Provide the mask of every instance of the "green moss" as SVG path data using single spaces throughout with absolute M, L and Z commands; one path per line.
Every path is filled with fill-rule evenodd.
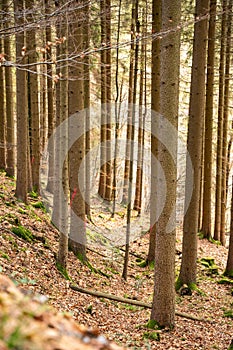
M 58 270 L 66 280 L 72 281 L 72 280 L 69 275 L 65 267 L 64 267 L 59 263 L 57 261 L 56 266 Z
M 1 251 L 0 250 L 1 257 L 9 261 L 11 260 L 9 256 L 7 256 L 9 255 L 5 253 Z
M 233 310 L 231 309 L 224 312 L 224 317 L 228 317 L 233 319 Z
M 211 236 L 208 240 L 212 243 L 217 245 L 221 245 L 221 242 L 217 240 L 214 240 Z
M 12 227 L 11 231 L 20 238 L 21 238 L 30 243 L 32 243 L 34 241 L 34 237 L 30 230 L 20 225 L 16 227 Z
M 42 210 L 42 211 L 46 213 L 46 209 L 43 203 L 44 202 L 39 201 L 39 202 L 34 203 L 31 205 L 35 208 L 38 208 Z
M 204 257 L 200 259 L 200 263 L 205 266 L 211 267 L 211 266 L 215 265 L 214 258 L 210 257 Z
M 160 341 L 160 335 L 159 333 L 154 331 L 150 332 L 146 331 L 148 332 L 144 332 L 143 335 L 143 339 L 148 339 L 156 341 Z
M 163 328 L 163 326 L 162 328 L 156 320 L 154 320 L 150 319 L 145 326 L 146 328 L 155 330 L 155 329 L 159 330 Z
M 36 191 L 32 190 L 33 191 L 29 192 L 29 197 L 37 199 L 35 198 L 38 198 L 38 193 Z
M 218 284 L 224 284 L 233 285 L 233 280 L 230 279 L 225 277 L 225 278 L 220 279 L 222 280 L 217 281 Z
M 145 260 L 142 260 L 136 264 L 139 266 L 139 267 L 144 268 L 148 266 L 148 262 Z
M 228 278 L 233 278 L 233 270 L 228 270 L 230 271 L 225 270 L 224 275 L 225 276 L 230 277 Z
M 181 289 L 179 288 L 181 288 L 183 284 L 180 278 L 178 277 L 175 283 L 175 290 L 177 291 Z

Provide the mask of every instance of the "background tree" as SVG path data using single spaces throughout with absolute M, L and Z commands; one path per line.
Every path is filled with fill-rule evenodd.
M 178 280 L 178 286 L 185 284 L 189 286 L 196 283 L 197 242 L 199 203 L 200 195 L 199 186 L 201 178 L 201 167 L 203 131 L 205 96 L 205 84 L 206 62 L 206 49 L 208 30 L 208 22 L 207 17 L 209 9 L 209 0 L 204 1 L 196 0 L 195 17 L 202 20 L 195 22 L 194 30 L 193 53 L 192 71 L 190 97 L 188 131 L 187 150 L 192 162 L 192 167 L 186 158 L 186 172 L 185 195 L 185 207 L 189 206 L 184 217 L 182 252 L 182 257 L 181 268 Z M 190 188 L 190 180 L 193 175 L 193 188 Z M 188 206 L 187 200 L 189 199 L 190 191 L 193 192 Z
M 16 90 L 17 112 L 17 170 L 16 193 L 16 197 L 20 199 L 25 202 L 27 202 L 28 183 L 28 119 L 27 96 L 27 91 L 26 70 L 17 69 L 16 74 Z M 25 37 L 24 30 L 20 29 L 15 35 L 16 45 L 16 59 L 17 63 L 26 63 L 25 49 Z M 23 28 L 24 24 L 24 1 L 19 2 L 16 0 L 14 0 L 14 7 L 15 25 L 19 27 L 19 28 Z
M 202 227 L 202 231 L 205 238 L 211 238 L 211 200 L 212 178 L 212 153 L 213 131 L 213 112 L 214 90 L 214 78 L 215 56 L 215 33 L 216 11 L 216 0 L 210 0 L 210 13 L 208 35 L 208 47 L 207 70 L 206 97 L 205 116 L 204 149 L 204 177 L 203 181 L 204 185 L 203 196 L 203 208 Z
M 161 1 L 153 0 L 152 7 L 152 34 L 156 36 L 152 42 L 152 59 L 151 63 L 152 67 L 151 78 L 151 109 L 153 112 L 152 116 L 157 115 L 157 113 L 160 113 L 160 39 L 158 35 L 161 29 Z M 157 147 L 156 132 L 156 127 L 155 123 L 152 123 L 151 128 L 151 202 L 156 200 L 156 167 L 155 158 L 158 153 Z M 148 256 L 147 258 L 149 263 L 153 262 L 155 258 L 156 227 L 155 223 L 156 221 L 156 210 L 155 212 L 156 205 L 152 205 L 150 211 L 150 235 Z

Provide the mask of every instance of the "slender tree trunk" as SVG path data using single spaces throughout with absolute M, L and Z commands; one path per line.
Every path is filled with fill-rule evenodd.
M 1 65 L 0 68 L 0 169 L 6 169 L 6 131 L 5 126 L 6 124 L 5 107 L 4 90 L 5 92 L 4 81 L 4 69 Z M 3 51 L 3 43 L 1 38 L 0 40 L 0 53 L 4 52 Z M 0 28 L 2 31 L 2 26 L 0 23 Z M 4 8 L 2 5 L 2 10 L 4 10 Z M 1 16 L 1 20 L 2 22 L 2 18 Z M 1 10 L 1 5 L 0 8 Z
M 26 32 L 27 57 L 28 59 L 28 64 L 30 64 L 30 71 L 28 74 L 28 98 L 30 126 L 31 126 L 30 134 L 31 138 L 30 142 L 31 146 L 31 151 L 30 156 L 32 175 L 32 186 L 35 191 L 39 191 L 39 179 L 40 157 L 40 125 L 39 110 L 38 89 L 37 68 L 36 63 L 37 63 L 36 40 L 36 35 L 35 30 L 36 29 L 32 28 Z M 33 9 L 35 5 L 34 0 L 26 0 L 26 7 L 28 12 L 26 20 L 27 18 L 28 23 L 32 23 L 34 20 Z
M 106 185 L 104 197 L 105 200 L 110 201 L 112 198 L 112 173 L 111 150 L 111 128 L 112 130 L 111 121 L 111 65 L 111 0 L 105 0 L 106 7 L 105 11 L 106 17 L 106 38 L 107 44 L 106 42 L 108 48 L 106 52 L 106 85 L 107 89 L 106 94 L 106 100 L 107 104 L 106 109 L 107 114 L 106 117 L 106 139 L 107 143 L 106 156 Z
M 59 204 L 60 206 L 60 231 L 59 246 L 57 258 L 57 263 L 66 268 L 67 264 L 68 246 L 68 204 L 67 206 L 69 195 L 69 182 L 68 155 L 63 162 L 62 166 L 58 170 L 60 174 L 59 179 L 62 180 L 62 188 L 64 195 L 59 198 L 60 202 Z M 68 116 L 68 65 L 62 63 L 60 67 L 60 74 L 61 78 L 59 82 L 60 86 L 59 110 L 61 123 L 67 120 Z M 60 57 L 65 58 L 68 56 L 68 45 L 67 41 L 68 35 L 68 30 L 67 17 L 66 12 L 60 20 L 59 29 L 59 38 L 65 38 L 61 44 L 60 49 Z M 60 137 L 60 147 L 62 153 L 64 149 L 68 151 L 68 124 L 64 124 L 62 129 L 63 133 Z
M 156 241 L 155 264 L 155 273 L 153 302 L 151 314 L 151 319 L 156 320 L 159 325 L 173 328 L 175 321 L 175 259 L 176 225 L 175 211 L 176 201 L 176 185 L 177 171 L 176 167 L 177 151 L 177 145 L 179 90 L 180 41 L 180 32 L 176 30 L 163 37 L 161 43 L 161 83 L 160 91 L 161 113 L 160 121 L 156 123 L 161 137 L 164 133 L 164 123 L 170 123 L 173 136 L 169 134 L 167 129 L 166 143 L 158 142 L 158 160 L 162 166 L 166 182 L 166 197 L 163 210 L 156 224 Z M 181 0 L 172 1 L 166 0 L 162 2 L 162 29 L 168 31 L 172 28 L 176 28 L 180 24 L 181 4 Z M 163 180 L 160 174 L 157 172 L 157 190 Z M 157 197 L 156 206 L 161 203 L 160 198 Z
M 226 55 L 225 72 L 225 81 L 224 96 L 223 119 L 223 126 L 222 149 L 222 164 L 221 199 L 221 211 L 220 234 L 220 241 L 224 247 L 226 243 L 225 235 L 226 205 L 226 189 L 227 177 L 226 179 L 227 171 L 227 148 L 228 140 L 227 142 L 228 132 L 228 122 L 229 106 L 228 108 L 229 100 L 229 90 L 230 70 L 231 54 L 230 56 L 231 48 L 231 35 L 232 29 L 231 31 L 232 19 L 232 7 L 233 1 L 229 0 L 228 10 L 227 27 Z
M 209 21 L 208 42 L 207 74 L 206 95 L 205 125 L 204 165 L 204 182 L 203 205 L 203 209 L 202 230 L 204 237 L 209 239 L 211 236 L 211 203 L 212 181 L 212 154 L 213 114 L 213 107 L 214 85 L 214 75 L 215 53 L 215 33 L 216 11 L 216 0 L 210 0 L 210 17 Z
M 131 42 L 130 55 L 129 78 L 128 101 L 128 108 L 127 125 L 126 148 L 125 158 L 124 179 L 123 191 L 122 204 L 126 205 L 128 202 L 128 197 L 127 199 L 128 193 L 129 182 L 130 162 L 130 146 L 132 130 L 132 113 L 133 105 L 132 107 L 133 97 L 133 85 L 134 63 L 134 55 L 135 45 L 134 41 L 135 37 L 135 11 L 135 0 L 133 0 L 132 2 L 132 6 L 131 29 Z
M 12 68 L 7 68 L 6 66 L 5 71 L 5 87 L 6 109 L 6 141 L 7 145 L 6 152 L 6 172 L 10 177 L 15 175 L 15 132 L 14 111 L 13 113 L 14 107 L 14 100 L 13 96 L 14 92 L 13 85 L 12 72 Z M 5 36 L 4 40 L 4 44 L 5 60 L 11 61 L 12 54 L 10 36 Z M 3 0 L 2 6 L 4 11 L 9 11 L 9 6 L 11 6 L 8 0 Z M 7 20 L 6 27 L 12 25 Z
M 198 218 L 198 213 L 200 194 L 199 188 L 201 172 L 201 160 L 202 150 L 203 128 L 205 97 L 205 83 L 206 61 L 206 49 L 208 30 L 208 22 L 207 17 L 203 20 L 195 23 L 194 32 L 193 55 L 191 87 L 189 113 L 188 135 L 187 146 L 187 150 L 192 162 L 192 167 L 188 162 L 188 157 L 186 161 L 186 174 L 185 197 L 185 207 L 188 207 L 187 211 L 184 218 L 182 256 L 181 268 L 177 286 L 185 284 L 191 285 L 196 283 L 197 246 Z M 196 18 L 204 16 L 208 13 L 209 4 L 209 0 L 196 0 L 196 11 L 195 9 Z M 187 202 L 190 194 L 190 190 L 192 194 L 189 207 Z M 190 180 L 193 175 L 193 188 L 190 188 Z
M 138 20 L 138 0 L 136 0 L 135 7 L 136 32 L 135 56 L 134 69 L 134 76 L 133 95 L 132 118 L 131 142 L 130 147 L 130 158 L 129 179 L 128 192 L 127 199 L 128 197 L 127 210 L 127 218 L 126 237 L 125 250 L 124 263 L 122 277 L 127 280 L 128 269 L 129 255 L 130 235 L 131 225 L 131 220 L 132 198 L 132 190 L 133 174 L 134 168 L 133 170 L 134 147 L 135 122 L 135 109 L 136 105 L 137 87 L 138 60 L 139 50 L 139 38 L 140 24 Z
M 106 114 L 107 114 L 106 106 L 107 98 L 107 92 L 106 69 L 106 50 L 105 50 L 107 38 L 106 37 L 106 27 L 105 4 L 105 0 L 102 0 L 100 3 L 101 28 L 101 43 L 102 47 L 100 60 L 101 66 L 101 132 L 100 139 L 101 143 L 100 148 L 100 171 L 99 188 L 98 193 L 103 199 L 105 195 L 106 183 L 106 159 L 107 155 L 106 144 L 107 132 L 106 128 L 107 118 Z
M 28 120 L 27 97 L 27 90 L 26 75 L 26 71 L 22 69 L 17 69 L 16 74 L 16 88 L 17 110 L 17 170 L 16 193 L 16 197 L 24 202 L 27 202 L 28 178 Z M 25 46 L 25 38 L 24 31 L 21 31 L 16 34 L 16 59 L 18 63 L 25 63 L 25 57 L 23 49 Z M 15 24 L 19 26 L 24 26 L 24 2 L 15 0 L 14 1 Z
M 155 203 L 156 199 L 156 162 L 155 160 L 158 154 L 158 145 L 157 140 L 155 136 L 156 134 L 155 125 L 156 124 L 152 123 L 151 136 L 151 187 L 150 210 L 150 238 L 149 245 L 148 258 L 147 256 L 148 263 L 154 262 L 155 258 L 156 227 L 156 207 Z M 152 118 L 156 118 L 156 117 L 160 111 L 160 38 L 155 38 L 152 42 L 152 58 L 151 91 L 151 102 Z M 161 28 L 161 8 L 162 4 L 161 0 L 153 0 L 152 11 L 152 33 L 155 34 L 160 32 Z
M 145 42 L 143 40 L 141 44 L 140 71 L 139 96 L 139 119 L 138 142 L 137 164 L 136 181 L 136 187 L 134 205 L 134 209 L 138 211 L 138 214 L 140 217 L 142 204 L 141 200 L 142 186 L 143 162 L 143 147 L 144 143 L 143 114 L 143 99 L 144 93 L 143 95 L 144 81 L 144 71 L 145 67 L 144 66 L 145 46 Z M 142 13 L 143 23 L 142 22 L 143 29 L 143 37 L 145 34 L 145 22 L 144 24 L 145 13 L 144 8 Z
M 85 137 L 85 149 L 86 154 L 85 161 L 85 209 L 86 215 L 89 220 L 91 220 L 90 199 L 91 201 L 91 173 L 90 156 L 89 151 L 90 153 L 91 145 L 90 120 L 91 117 L 90 112 L 90 59 L 88 54 L 84 56 L 84 64 L 83 68 L 84 80 L 84 97 L 85 119 L 86 132 Z M 89 50 L 90 42 L 90 7 L 88 3 L 85 3 L 84 14 L 85 22 L 83 26 L 83 45 L 84 53 Z
M 46 67 L 47 79 L 47 109 L 48 127 L 48 131 L 47 138 L 50 139 L 54 129 L 54 99 L 53 82 L 52 77 L 53 73 L 52 70 L 52 66 L 47 65 Z M 48 173 L 48 177 L 47 190 L 52 193 L 53 192 L 54 178 L 54 147 L 52 151 L 49 155 Z M 47 46 L 46 51 L 46 57 L 47 61 L 51 59 L 52 55 L 52 31 L 51 26 L 46 26 L 46 40 Z M 48 15 L 51 13 L 52 9 L 52 5 L 49 0 L 45 0 L 45 14 Z
M 230 238 L 229 242 L 228 257 L 226 267 L 224 274 L 228 276 L 233 277 L 233 175 L 232 178 L 232 191 L 231 208 L 231 215 L 230 232 Z
M 217 144 L 217 148 L 216 171 L 216 179 L 215 202 L 215 218 L 214 235 L 214 239 L 220 241 L 220 233 L 221 211 L 221 199 L 222 165 L 222 149 L 223 127 L 223 117 L 224 95 L 224 83 L 225 79 L 224 76 L 225 74 L 224 69 L 225 65 L 226 45 L 226 18 L 227 0 L 222 0 L 222 11 L 221 36 L 220 63 L 219 66 L 219 86 L 218 109 L 218 121 Z
M 115 144 L 114 151 L 113 172 L 113 192 L 112 190 L 113 199 L 112 218 L 114 217 L 115 213 L 116 206 L 117 186 L 117 151 L 118 147 L 119 125 L 119 116 L 120 118 L 118 111 L 119 111 L 118 107 L 119 93 L 119 42 L 120 36 L 121 14 L 121 8 L 122 0 L 119 0 L 118 13 L 118 22 L 117 31 L 116 52 L 116 65 L 115 82 L 116 88 L 115 109 Z

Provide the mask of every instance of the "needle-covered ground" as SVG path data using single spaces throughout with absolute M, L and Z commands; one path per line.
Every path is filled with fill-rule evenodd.
M 51 225 L 49 215 L 45 213 L 40 199 L 32 192 L 27 206 L 14 198 L 15 181 L 6 177 L 2 172 L 0 178 L 0 271 L 11 278 L 26 294 L 31 294 L 40 301 L 45 301 L 56 309 L 70 314 L 79 324 L 99 330 L 105 336 L 119 345 L 134 349 L 207 349 L 228 349 L 233 337 L 233 282 L 221 276 L 225 267 L 227 256 L 227 248 L 199 239 L 198 244 L 198 290 L 189 295 L 176 295 L 176 311 L 198 317 L 200 321 L 177 316 L 175 329 L 171 330 L 156 330 L 148 328 L 148 321 L 150 317 L 150 309 L 100 298 L 73 291 L 69 286 L 71 282 L 81 287 L 142 301 L 148 304 L 152 303 L 153 289 L 153 269 L 149 267 L 142 267 L 148 248 L 148 234 L 145 234 L 131 244 L 129 270 L 127 282 L 121 278 L 124 252 L 118 247 L 113 247 L 102 237 L 93 233 L 105 225 L 120 225 L 125 219 L 121 212 L 111 221 L 109 212 L 92 212 L 92 218 L 97 228 L 88 223 L 88 235 L 97 243 L 90 246 L 87 253 L 90 264 L 86 266 L 69 251 L 67 274 L 70 280 L 66 279 L 56 266 L 56 257 L 59 235 L 56 229 Z M 177 237 L 177 274 L 180 266 L 181 237 Z

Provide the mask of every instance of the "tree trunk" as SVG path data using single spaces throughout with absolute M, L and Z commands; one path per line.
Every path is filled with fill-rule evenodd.
M 27 96 L 27 92 L 26 71 L 23 69 L 16 69 L 16 84 L 17 116 L 17 170 L 16 193 L 16 197 L 24 202 L 27 202 L 28 180 L 28 119 Z M 16 59 L 18 64 L 25 63 L 25 54 L 24 50 L 25 44 L 25 38 L 24 31 L 21 31 L 16 34 L 15 38 L 16 42 Z M 14 1 L 15 24 L 18 26 L 24 26 L 24 2 L 15 0 Z
M 5 86 L 6 108 L 6 140 L 7 144 L 6 153 L 6 172 L 10 177 L 15 175 L 15 142 L 16 142 L 15 138 L 15 134 L 14 109 L 14 100 L 13 96 L 14 92 L 13 88 L 12 69 L 13 68 L 7 67 L 5 69 Z M 4 40 L 4 44 L 5 60 L 11 61 L 12 54 L 10 36 L 5 36 Z M 9 11 L 9 6 L 11 6 L 8 0 L 3 0 L 2 6 L 4 11 Z M 12 24 L 7 21 L 7 23 L 5 23 L 6 27 L 10 26 Z
M 5 90 L 4 85 L 4 69 L 1 65 L 0 68 L 0 169 L 6 169 L 6 131 L 5 127 L 6 123 L 4 93 Z M 0 53 L 4 52 L 3 51 L 3 42 L 1 37 L 0 39 Z M 4 11 L 3 3 L 0 7 L 1 10 Z M 0 28 L 2 31 L 2 24 L 0 24 Z M 1 15 L 1 22 L 2 20 L 3 19 Z
M 172 31 L 163 37 L 161 43 L 161 75 L 160 96 L 161 116 L 157 116 L 152 122 L 156 124 L 159 137 L 165 137 L 164 141 L 158 143 L 158 160 L 163 169 L 166 182 L 165 185 L 163 176 L 156 171 L 157 187 L 156 205 L 158 209 L 164 199 L 159 192 L 160 186 L 166 186 L 166 197 L 162 212 L 156 224 L 156 240 L 154 292 L 151 319 L 156 320 L 159 325 L 173 328 L 175 321 L 175 255 L 176 231 L 175 205 L 176 207 L 177 147 L 179 88 L 180 43 L 180 31 Z M 181 4 L 180 0 L 172 1 L 166 0 L 162 2 L 162 29 L 167 32 L 172 28 L 176 28 L 180 24 Z M 169 125 L 170 131 L 165 125 Z
M 220 233 L 220 241 L 224 247 L 226 243 L 225 233 L 226 199 L 227 167 L 227 148 L 228 140 L 227 142 L 228 132 L 228 122 L 229 106 L 228 108 L 229 100 L 229 84 L 230 78 L 231 46 L 231 35 L 232 29 L 231 31 L 232 19 L 232 7 L 233 1 L 229 0 L 228 10 L 227 27 L 226 55 L 225 70 L 225 80 L 224 95 L 223 118 L 223 125 L 222 148 L 222 165 L 221 170 L 222 168 L 221 189 L 221 210 Z
M 225 65 L 226 45 L 226 20 L 227 0 L 222 0 L 222 12 L 221 35 L 221 47 L 220 52 L 219 75 L 219 85 L 218 108 L 218 121 L 217 144 L 217 148 L 216 171 L 216 180 L 215 203 L 215 220 L 214 235 L 214 239 L 220 241 L 220 233 L 221 211 L 221 200 L 222 166 L 222 149 L 223 127 L 223 117 L 224 95 L 224 83 L 225 79 L 224 76 L 225 74 L 224 69 Z
M 216 0 L 210 0 L 210 17 L 209 21 L 208 42 L 207 74 L 206 95 L 205 125 L 204 165 L 204 178 L 203 207 L 202 231 L 204 235 L 204 237 L 209 239 L 211 236 L 211 202 L 212 180 L 212 162 L 213 122 L 213 106 L 214 84 L 214 75 L 215 53 L 215 33 L 216 11 Z
M 38 89 L 37 68 L 36 63 L 37 63 L 36 40 L 36 35 L 35 30 L 36 29 L 32 28 L 26 32 L 26 36 L 27 56 L 30 67 L 30 72 L 28 72 L 28 95 L 29 117 L 31 129 L 30 132 L 30 143 L 31 147 L 30 151 L 30 157 L 32 176 L 32 186 L 35 191 L 39 191 L 39 179 L 40 157 L 40 125 L 39 110 Z M 26 0 L 27 15 L 26 18 L 29 23 L 33 23 L 34 19 L 33 9 L 35 4 L 33 0 Z
M 227 262 L 226 269 L 224 273 L 226 275 L 230 277 L 233 277 L 233 175 L 232 178 L 232 191 L 231 208 L 231 215 L 230 232 L 230 238 L 229 242 L 228 257 Z
M 107 111 L 106 108 L 107 95 L 106 66 L 106 52 L 105 48 L 107 39 L 106 36 L 106 27 L 105 4 L 105 0 L 102 0 L 100 3 L 101 28 L 101 43 L 102 47 L 100 60 L 101 68 L 101 129 L 100 142 L 101 140 L 100 149 L 100 173 L 99 186 L 98 193 L 103 199 L 105 195 L 106 183 L 106 156 L 107 158 L 106 141 L 107 136 L 106 123 L 107 123 L 106 116 Z
M 85 215 L 85 196 L 84 191 L 85 173 L 81 166 L 85 156 L 85 121 L 83 117 L 84 101 L 83 68 L 83 63 L 80 61 L 71 65 L 69 69 L 69 118 L 76 113 L 77 122 L 80 135 L 71 148 L 69 152 L 70 185 L 70 203 L 71 213 L 70 222 L 69 245 L 74 254 L 76 255 L 80 254 L 85 261 L 86 257 L 86 238 Z M 82 52 L 83 47 L 82 28 L 83 22 L 82 2 L 76 1 L 77 8 L 72 11 L 69 23 L 69 55 L 72 55 L 77 52 Z M 72 127 L 69 127 L 69 132 L 73 133 Z
M 193 56 L 190 99 L 187 150 L 192 162 L 192 167 L 188 162 L 188 157 L 186 160 L 186 173 L 185 196 L 185 208 L 188 208 L 184 218 L 183 236 L 182 257 L 181 269 L 177 284 L 185 284 L 189 285 L 196 282 L 197 247 L 198 220 L 200 192 L 199 188 L 201 173 L 201 163 L 202 149 L 203 129 L 205 94 L 205 82 L 206 60 L 206 49 L 208 30 L 208 21 L 206 17 L 204 20 L 195 23 L 194 32 Z M 195 16 L 199 18 L 208 14 L 209 0 L 196 0 L 196 5 Z M 190 188 L 190 180 L 193 176 L 193 188 Z M 187 202 L 191 191 L 192 194 L 189 206 Z
M 130 56 L 129 77 L 128 100 L 128 106 L 127 127 L 126 146 L 125 155 L 125 159 L 124 178 L 123 191 L 122 204 L 126 205 L 128 202 L 128 197 L 127 199 L 128 193 L 129 182 L 130 162 L 130 146 L 132 130 L 132 113 L 133 105 L 132 107 L 133 97 L 133 86 L 134 64 L 134 58 L 135 42 L 134 44 L 135 36 L 135 0 L 133 0 L 132 2 L 132 6 L 131 29 L 131 39 Z
M 57 258 L 57 263 L 66 269 L 67 262 L 68 248 L 68 208 L 69 188 L 69 184 L 68 155 L 65 159 L 63 164 L 59 166 L 58 170 L 60 174 L 59 179 L 62 183 L 63 196 L 59 197 L 60 203 L 60 215 L 59 219 L 60 228 L 59 226 L 60 233 L 59 242 L 59 246 Z M 59 80 L 60 88 L 60 96 L 59 100 L 60 104 L 59 108 L 60 118 L 61 123 L 67 120 L 68 116 L 68 65 L 61 63 L 60 69 L 60 73 L 61 79 Z M 68 56 L 68 42 L 67 44 L 68 32 L 67 15 L 66 13 L 60 18 L 59 29 L 59 37 L 64 38 L 62 43 L 60 45 L 60 57 L 63 59 Z M 65 151 L 67 155 L 68 149 L 68 122 L 62 126 L 62 134 L 60 137 L 60 148 L 61 154 Z
M 53 75 L 52 67 L 48 65 L 46 66 L 47 80 L 47 117 L 48 131 L 47 138 L 50 139 L 54 129 L 54 97 L 52 74 Z M 50 155 L 49 153 L 48 173 L 48 177 L 47 190 L 52 193 L 53 192 L 54 178 L 54 147 Z M 52 55 L 52 33 L 51 26 L 46 26 L 46 40 L 47 46 L 46 51 L 46 58 L 48 62 L 51 59 Z M 50 4 L 50 0 L 45 0 L 45 14 L 48 15 L 51 13 L 52 9 L 52 4 Z
M 149 245 L 148 258 L 147 256 L 148 263 L 154 262 L 155 258 L 156 227 L 156 210 L 155 212 L 156 206 L 155 201 L 157 200 L 156 197 L 156 158 L 158 154 L 158 146 L 156 136 L 155 123 L 151 123 L 151 180 L 150 215 L 150 234 Z M 155 37 L 152 43 L 152 53 L 151 92 L 151 102 L 152 118 L 156 117 L 160 111 L 160 39 Z M 153 0 L 152 9 L 152 34 L 160 33 L 161 28 L 161 8 L 162 4 L 161 0 Z

